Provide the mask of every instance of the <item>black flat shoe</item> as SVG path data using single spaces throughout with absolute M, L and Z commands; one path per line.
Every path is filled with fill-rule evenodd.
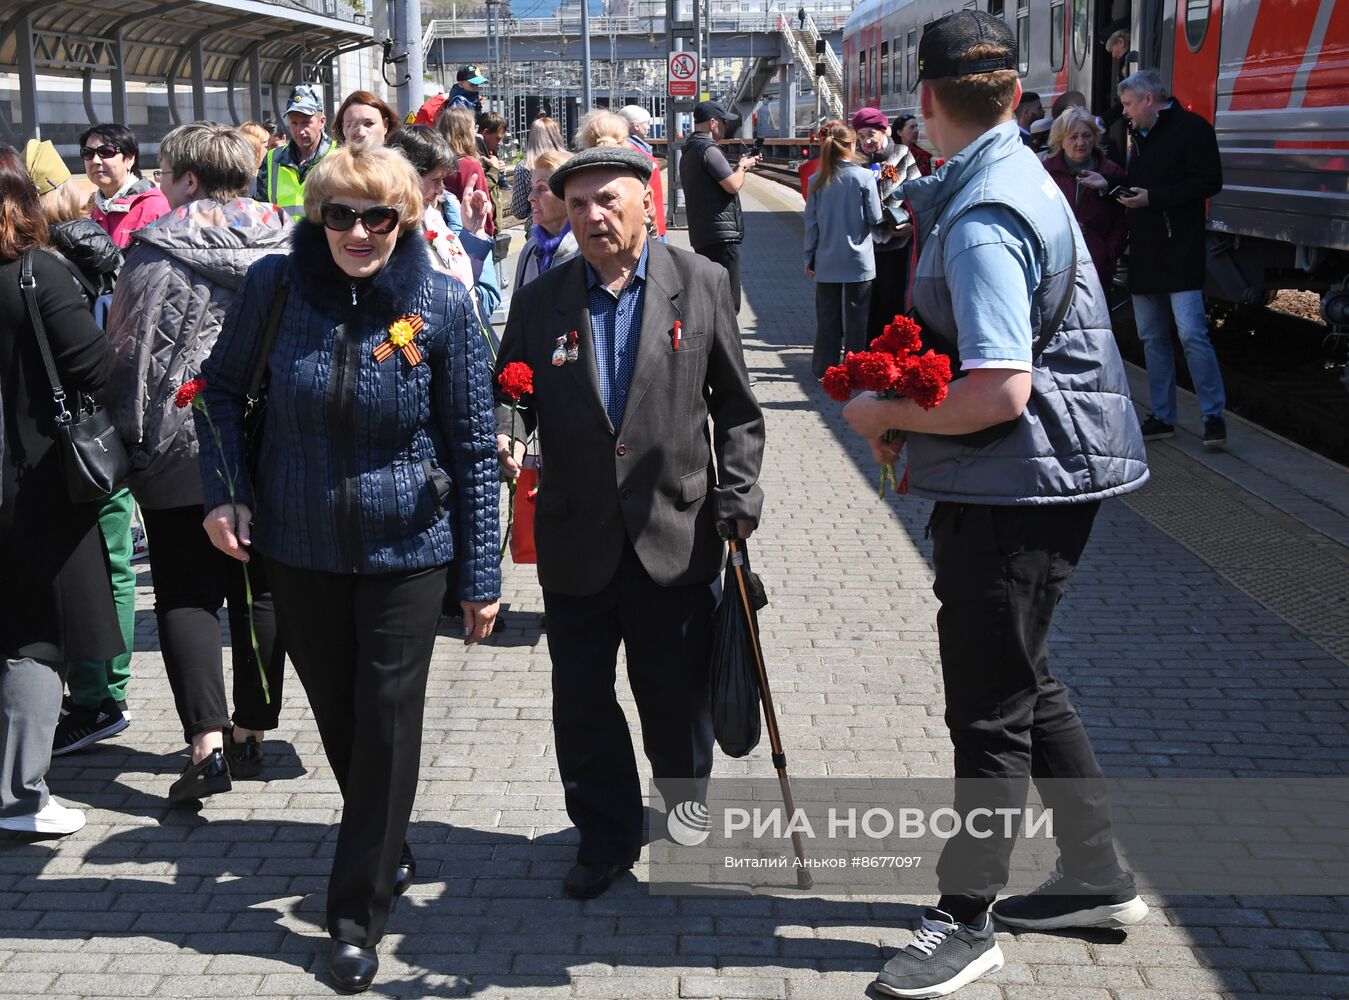
M 403 895 L 415 880 L 416 872 L 416 862 L 410 847 L 405 843 L 402 848 L 399 863 L 395 871 L 393 890 L 395 898 Z
M 229 726 L 223 732 L 224 750 L 231 776 L 234 780 L 244 780 L 257 778 L 261 772 L 264 761 L 264 750 L 255 736 L 249 736 L 244 742 L 234 742 L 234 726 Z
M 170 803 L 176 805 L 198 800 L 214 794 L 229 791 L 232 786 L 229 768 L 222 751 L 217 749 L 197 764 L 189 762 L 182 775 L 171 786 L 168 797 Z
M 632 861 L 621 863 L 601 863 L 590 865 L 578 863 L 571 868 L 564 881 L 564 890 L 567 896 L 576 899 L 588 899 L 597 897 L 607 890 L 616 878 L 633 867 Z
M 358 993 L 369 989 L 379 968 L 379 961 L 375 948 L 364 948 L 341 941 L 334 941 L 328 958 L 328 968 L 336 987 L 340 990 L 351 993 Z

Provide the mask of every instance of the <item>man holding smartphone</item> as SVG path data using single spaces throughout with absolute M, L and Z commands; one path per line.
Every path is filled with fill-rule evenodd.
M 1206 267 L 1206 201 L 1223 189 L 1222 169 L 1214 128 L 1204 118 L 1184 108 L 1176 98 L 1169 97 L 1157 70 L 1141 70 L 1122 80 L 1118 89 L 1131 134 L 1126 191 L 1117 192 L 1117 200 L 1127 208 L 1130 243 L 1129 285 L 1138 332 L 1144 346 L 1152 415 L 1141 424 L 1145 440 L 1174 437 L 1177 418 L 1175 364 L 1171 336 L 1174 321 L 1201 406 L 1205 449 L 1219 449 L 1226 445 L 1224 383 L 1209 333 L 1203 291 Z
M 739 119 L 730 117 L 719 103 L 704 100 L 694 108 L 694 132 L 686 139 L 680 163 L 680 182 L 685 194 L 690 244 L 695 252 L 723 265 L 728 273 L 733 301 L 738 313 L 741 302 L 739 263 L 739 247 L 744 237 L 744 226 L 739 197 L 739 192 L 749 171 L 760 161 L 761 157 L 753 154 L 742 155 L 733 170 L 718 143 L 727 134 L 729 121 L 738 124 Z

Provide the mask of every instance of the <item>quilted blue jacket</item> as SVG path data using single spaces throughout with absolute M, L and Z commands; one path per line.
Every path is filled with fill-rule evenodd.
M 196 412 L 205 508 L 231 500 L 223 469 L 236 469 L 236 499 L 253 510 L 253 546 L 263 555 L 300 568 L 331 572 L 372 574 L 423 569 L 458 560 L 460 600 L 485 601 L 499 598 L 499 475 L 496 461 L 490 361 L 471 314 L 471 299 L 459 283 L 433 269 L 420 229 L 402 235 L 388 264 L 372 279 L 353 281 L 333 264 L 323 229 L 306 221 L 295 226 L 292 254 L 262 260 L 249 269 L 203 371 L 208 415 Z M 245 459 L 244 396 L 283 269 L 289 270 L 289 291 L 268 363 L 267 405 L 254 482 Z M 414 342 L 421 358 L 413 365 L 401 350 L 378 362 L 374 353 L 395 320 L 414 313 L 425 321 Z

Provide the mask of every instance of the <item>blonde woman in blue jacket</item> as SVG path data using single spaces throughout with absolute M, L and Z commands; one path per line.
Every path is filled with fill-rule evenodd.
M 856 132 L 841 122 L 835 122 L 825 127 L 818 170 L 811 179 L 805 211 L 805 272 L 816 280 L 817 329 L 811 371 L 819 380 L 830 366 L 839 363 L 841 350 L 861 351 L 867 348 L 867 326 L 872 282 L 876 274 L 872 233 L 882 222 L 882 210 L 875 179 L 855 150 Z

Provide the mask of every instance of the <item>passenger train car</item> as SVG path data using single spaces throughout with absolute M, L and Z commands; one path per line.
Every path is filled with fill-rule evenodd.
M 1240 305 L 1260 303 L 1280 288 L 1314 289 L 1323 293 L 1323 310 L 1334 323 L 1349 324 L 1349 46 L 1349 0 L 872 0 L 861 0 L 846 24 L 843 39 L 846 96 L 849 112 L 870 104 L 892 116 L 905 111 L 918 115 L 917 48 L 925 24 L 959 7 L 978 8 L 1005 17 L 1017 36 L 1023 89 L 1040 93 L 1047 110 L 1055 96 L 1067 90 L 1079 90 L 1099 115 L 1111 105 L 1118 68 L 1104 48 L 1111 29 L 1127 25 L 1131 39 L 1125 70 L 1156 66 L 1179 101 L 1214 123 L 1222 157 L 1225 187 L 1209 204 L 1210 251 L 1208 292 L 1214 299 Z

